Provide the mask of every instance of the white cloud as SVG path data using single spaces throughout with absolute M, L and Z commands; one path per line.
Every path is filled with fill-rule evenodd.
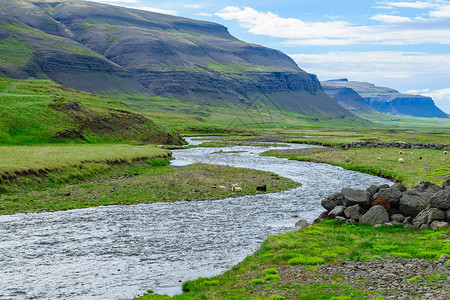
M 197 9 L 202 7 L 201 5 L 197 4 L 188 4 L 184 5 L 184 7 L 189 8 Z
M 139 0 L 96 0 L 93 2 L 98 2 L 115 3 L 138 3 L 141 1 Z
M 370 18 L 370 19 L 378 21 L 385 23 L 400 23 L 411 22 L 412 20 L 408 17 L 397 16 L 391 15 L 382 14 L 378 14 L 374 16 Z
M 214 15 L 210 13 L 198 13 L 194 15 L 200 16 L 211 17 Z
M 353 78 L 356 80 L 375 80 L 381 77 L 386 78 L 410 78 L 418 76 L 435 76 L 437 69 L 441 75 L 450 76 L 450 54 L 438 54 L 434 55 L 425 53 L 399 52 L 389 52 L 385 51 L 369 52 L 349 52 L 333 52 L 322 54 L 296 54 L 290 55 L 298 64 L 302 68 L 317 75 L 322 78 L 339 78 L 344 77 Z
M 450 18 L 450 5 L 440 6 L 437 10 L 432 11 L 429 13 L 430 17 L 441 18 Z
M 139 9 L 153 12 L 172 15 L 177 15 L 178 13 L 176 11 L 172 10 L 163 9 L 151 7 L 140 7 L 136 8 Z
M 283 18 L 271 12 L 265 12 L 257 11 L 250 7 L 241 8 L 239 7 L 228 6 L 214 15 L 227 20 L 237 20 L 243 28 L 247 29 L 249 33 L 287 39 L 284 43 L 286 45 L 341 45 L 364 44 L 401 45 L 407 45 L 429 43 L 446 44 L 450 44 L 450 28 L 446 27 L 429 29 L 425 28 L 406 29 L 401 27 L 397 24 L 387 24 L 372 26 L 355 25 L 345 21 L 315 22 L 308 22 L 293 18 Z M 406 20 L 401 17 L 396 17 L 397 22 L 401 18 L 402 22 Z
M 386 5 L 389 8 L 396 7 L 403 8 L 407 8 L 424 9 L 431 8 L 435 6 L 435 4 L 428 2 L 417 1 L 415 2 L 383 2 L 382 4 Z

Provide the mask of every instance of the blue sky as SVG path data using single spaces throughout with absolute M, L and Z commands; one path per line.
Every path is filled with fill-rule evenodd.
M 291 56 L 301 68 L 308 72 L 318 75 L 320 80 L 325 80 L 345 77 L 350 80 L 370 82 L 379 85 L 394 88 L 400 91 L 431 96 L 439 107 L 450 114 L 450 0 L 397 1 L 347 0 L 261 0 L 257 1 L 211 0 L 178 0 L 166 1 L 144 0 L 94 0 L 99 2 L 153 11 L 220 23 L 227 27 L 233 35 L 244 41 L 278 49 Z

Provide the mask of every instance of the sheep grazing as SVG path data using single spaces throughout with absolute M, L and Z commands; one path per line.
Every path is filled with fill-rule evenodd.
M 216 188 L 222 189 L 226 189 L 226 187 L 224 186 L 219 186 Z
M 316 156 L 317 158 L 321 158 L 321 157 L 318 153 Z
M 377 157 L 377 160 L 381 160 L 381 158 L 379 157 Z
M 242 187 L 234 186 L 232 186 L 232 191 L 235 192 L 242 192 Z
M 164 148 L 166 146 L 162 145 L 158 145 L 157 148 Z
M 351 161 L 350 160 L 350 158 L 346 157 L 345 160 L 347 162 Z
M 419 157 L 419 160 L 422 160 L 422 157 Z
M 401 155 L 405 153 L 403 151 L 399 151 L 400 156 Z
M 259 191 L 267 191 L 267 189 L 266 185 L 261 185 L 263 186 L 257 186 L 256 190 Z
M 413 155 L 413 152 L 410 152 L 410 155 Z
M 402 158 L 400 158 L 398 159 L 399 163 L 405 163 L 404 159 Z

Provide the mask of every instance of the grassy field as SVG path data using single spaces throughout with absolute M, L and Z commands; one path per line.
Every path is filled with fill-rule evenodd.
M 117 100 L 108 100 L 92 94 L 71 89 L 46 80 L 23 80 L 0 78 L 0 145 L 21 145 L 59 143 L 116 143 L 120 142 L 181 144 L 181 137 L 169 127 L 161 125 L 136 113 Z
M 272 173 L 253 170 L 202 164 L 195 164 L 181 169 L 177 169 L 167 166 L 169 162 L 167 150 L 145 146 L 114 145 L 110 146 L 95 146 L 81 145 L 75 146 L 26 147 L 9 147 L 7 162 L 0 165 L 4 175 L 0 187 L 0 214 L 11 214 L 25 212 L 53 211 L 109 205 L 123 205 L 169 201 L 184 201 L 218 199 L 260 193 L 255 190 L 258 185 L 267 184 L 267 192 L 281 191 L 301 185 Z M 236 183 L 242 187 L 242 192 L 232 193 L 230 185 Z M 25 158 L 23 162 L 13 154 L 19 153 Z M 225 188 L 215 188 L 216 184 Z
M 416 149 L 407 151 L 394 148 L 378 148 L 364 149 L 354 148 L 344 151 L 330 151 L 318 148 L 313 151 L 302 152 L 275 150 L 262 153 L 262 155 L 286 158 L 294 160 L 307 161 L 326 163 L 361 172 L 388 178 L 394 181 L 401 181 L 410 189 L 422 181 L 429 181 L 437 184 L 441 184 L 450 177 L 450 157 L 439 150 Z M 405 163 L 399 163 L 399 157 L 404 159 Z M 347 157 L 351 160 L 349 162 L 345 161 Z M 398 154 L 401 150 L 404 154 Z
M 362 278 L 348 278 L 341 274 L 322 271 L 328 265 L 338 265 L 344 262 L 356 261 L 362 264 L 371 260 L 388 262 L 395 257 L 405 258 L 404 264 L 414 259 L 436 260 L 443 254 L 450 255 L 450 245 L 447 239 L 440 237 L 441 234 L 450 234 L 450 230 L 421 231 L 415 230 L 408 231 L 397 226 L 376 228 L 365 224 L 352 225 L 338 224 L 333 221 L 326 221 L 303 230 L 270 237 L 262 245 L 258 251 L 222 275 L 210 278 L 200 278 L 183 284 L 184 294 L 170 297 L 150 293 L 137 299 L 141 300 L 160 299 L 356 299 L 384 299 L 385 295 L 400 295 L 405 287 L 390 285 L 391 279 L 386 280 L 386 287 L 378 290 L 367 289 L 370 280 Z M 446 284 L 447 280 L 446 271 L 435 271 L 431 274 L 424 272 L 401 273 L 397 276 L 410 284 L 427 285 L 432 291 L 436 290 L 445 295 L 450 295 L 450 290 Z M 422 295 L 411 293 L 411 297 Z

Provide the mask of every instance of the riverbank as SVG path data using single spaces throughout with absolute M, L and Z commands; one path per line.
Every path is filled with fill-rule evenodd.
M 183 284 L 184 294 L 171 297 L 149 294 L 136 299 L 142 300 L 157 299 L 357 299 L 448 299 L 450 292 L 448 277 L 450 263 L 445 259 L 438 261 L 443 254 L 450 255 L 449 230 L 436 230 L 430 231 L 406 230 L 399 226 L 373 228 L 373 226 L 361 223 L 352 225 L 340 224 L 333 221 L 325 221 L 305 229 L 271 237 L 264 241 L 260 249 L 230 270 L 221 275 L 210 278 L 200 278 Z
M 9 214 L 64 210 L 109 205 L 124 205 L 159 202 L 209 200 L 260 193 L 281 191 L 300 186 L 300 184 L 272 173 L 247 169 L 197 163 L 183 168 L 176 169 L 168 165 L 170 160 L 166 158 L 155 158 L 151 159 L 110 164 L 103 162 L 83 164 L 79 167 L 73 167 L 57 173 L 50 172 L 43 176 L 18 177 L 4 183 L 4 193 L 0 199 L 0 214 Z M 237 193 L 231 190 L 231 184 L 237 184 L 243 189 Z M 266 185 L 266 191 L 257 191 L 257 186 Z M 62 180 L 64 173 L 67 180 Z
M 344 151 L 334 148 L 317 148 L 314 150 L 303 151 L 287 150 L 271 150 L 260 154 L 266 156 L 272 156 L 294 160 L 325 163 L 341 167 L 345 169 L 361 172 L 389 179 L 393 181 L 400 181 L 409 188 L 413 187 L 422 181 L 428 181 L 440 185 L 450 177 L 450 156 L 439 150 L 419 149 L 409 150 L 401 150 L 394 148 L 354 148 Z M 403 163 L 398 162 L 401 157 L 403 159 Z

